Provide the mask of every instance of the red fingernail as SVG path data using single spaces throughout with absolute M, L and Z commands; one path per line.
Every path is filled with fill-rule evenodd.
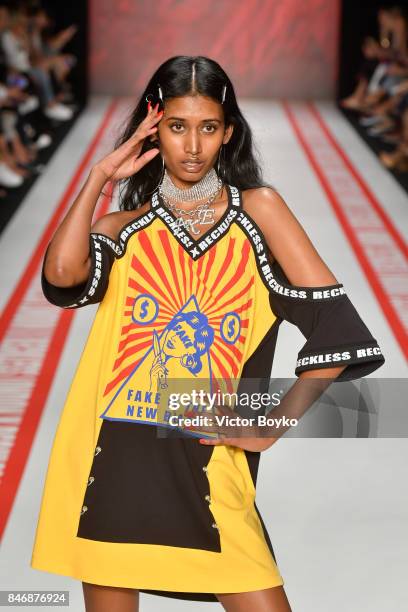
M 151 109 L 151 103 L 149 99 L 147 107 L 148 111 L 152 110 Z

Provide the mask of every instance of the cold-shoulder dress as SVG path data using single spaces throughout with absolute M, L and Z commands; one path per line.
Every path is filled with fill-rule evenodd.
M 269 536 L 254 498 L 260 454 L 229 445 L 200 445 L 197 436 L 158 436 L 158 428 L 166 428 L 167 413 L 159 409 L 158 373 L 187 380 L 270 379 L 279 324 L 285 319 L 296 325 L 307 338 L 294 363 L 295 376 L 306 370 L 347 365 L 337 380 L 357 379 L 374 371 L 385 362 L 380 347 L 360 317 L 340 283 L 328 286 L 304 287 L 292 285 L 269 250 L 261 230 L 242 207 L 242 191 L 227 184 L 228 207 L 218 222 L 196 240 L 179 226 L 155 190 L 149 210 L 122 228 L 117 241 L 101 233 L 90 233 L 91 273 L 86 283 L 62 289 L 48 282 L 42 269 L 42 289 L 49 303 L 69 309 L 99 304 L 60 417 L 49 460 L 30 567 L 96 584 L 135 588 L 143 592 L 189 600 L 216 601 L 215 593 L 252 591 L 284 584 Z

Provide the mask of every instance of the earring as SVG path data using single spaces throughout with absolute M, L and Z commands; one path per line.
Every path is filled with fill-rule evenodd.
M 220 165 L 221 153 L 223 150 L 223 146 L 225 145 L 221 145 L 220 149 L 219 150 L 217 166 L 217 173 L 220 178 L 222 178 L 221 176 Z

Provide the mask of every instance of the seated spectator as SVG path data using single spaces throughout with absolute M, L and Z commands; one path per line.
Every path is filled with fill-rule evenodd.
M 10 74 L 7 67 L 6 58 L 0 45 L 0 184 L 6 187 L 18 187 L 23 183 L 24 177 L 30 175 L 29 171 L 23 169 L 18 166 L 18 161 L 32 159 L 29 152 L 24 146 L 19 137 L 16 127 L 18 113 L 15 106 L 26 99 L 26 95 L 21 87 L 22 83 L 12 83 L 10 80 Z M 0 4 L 0 35 L 8 25 L 8 11 L 6 6 Z M 4 189 L 0 189 L 0 197 L 4 197 L 7 193 Z M 9 150 L 9 141 L 13 145 L 13 151 Z
M 379 155 L 380 159 L 385 166 L 391 169 L 404 172 L 408 171 L 408 15 L 400 5 L 381 9 L 378 14 L 378 19 L 380 26 L 380 42 L 372 41 L 367 44 L 367 38 L 363 46 L 365 73 L 360 70 L 358 76 L 358 83 L 356 89 L 351 96 L 340 101 L 340 105 L 344 108 L 361 113 L 359 123 L 367 129 L 368 135 L 380 139 L 385 142 L 396 145 L 394 152 L 382 151 Z M 370 57 L 372 61 L 369 72 L 366 62 Z M 368 71 L 371 76 L 367 79 Z
M 72 25 L 54 35 L 50 32 L 54 24 L 43 7 L 36 6 L 28 9 L 30 38 L 31 44 L 31 56 L 33 65 L 47 71 L 51 72 L 54 80 L 57 84 L 58 92 L 55 96 L 55 99 L 60 102 L 66 99 L 72 100 L 71 89 L 67 77 L 72 68 L 76 62 L 75 55 L 59 52 L 71 39 L 77 31 L 77 26 Z
M 50 73 L 50 67 L 36 57 L 33 64 L 31 58 L 31 52 L 32 50 L 29 29 L 29 17 L 24 7 L 10 9 L 9 20 L 9 27 L 2 34 L 2 44 L 6 57 L 6 61 L 9 68 L 14 70 L 34 81 L 37 86 L 40 97 L 40 102 L 44 113 L 49 119 L 68 120 L 72 118 L 73 114 L 72 110 L 67 106 L 58 101 L 55 96 Z
M 68 77 L 76 59 L 73 55 L 62 53 L 61 49 L 74 35 L 77 29 L 75 25 L 53 34 L 53 23 L 43 8 L 32 1 L 21 1 L 20 6 L 9 9 L 9 5 L 0 1 L 0 186 L 7 188 L 18 187 L 35 172 L 39 171 L 35 164 L 39 150 L 52 144 L 52 121 L 65 121 L 73 117 L 73 110 L 62 102 L 74 99 Z M 4 198 L 8 192 L 0 187 L 0 197 Z
M 8 8 L 8 4 L 0 2 L 0 185 L 6 189 L 18 187 L 34 173 L 41 170 L 35 164 L 39 150 L 52 144 L 52 137 L 47 131 L 46 126 L 53 127 L 49 119 L 65 121 L 73 116 L 73 110 L 61 103 L 61 98 L 69 94 L 70 85 L 67 79 L 74 57 L 57 52 L 73 35 L 77 29 L 73 26 L 53 37 L 50 30 L 52 24 L 44 9 L 29 3 L 21 3 L 19 7 Z M 0 198 L 8 195 L 6 190 L 0 188 Z M 53 92 L 55 82 L 59 93 Z
M 407 53 L 407 42 L 406 19 L 403 9 L 397 6 L 380 8 L 377 15 L 379 30 L 379 42 L 371 37 L 366 37 L 363 42 L 362 47 L 363 58 L 357 76 L 357 84 L 355 89 L 349 97 L 340 100 L 340 104 L 343 108 L 355 110 L 366 110 L 371 105 L 379 101 L 385 92 L 381 89 L 380 84 L 385 81 L 384 77 L 387 72 L 388 66 L 393 62 L 405 57 Z
M 76 57 L 69 53 L 62 53 L 61 50 L 71 39 L 77 31 L 77 25 L 72 25 L 52 35 L 53 23 L 44 8 L 37 6 L 29 9 L 28 14 L 30 17 L 31 44 L 33 61 L 34 65 L 39 65 L 52 72 L 53 78 L 57 84 L 58 90 L 55 97 L 58 101 L 72 100 L 71 86 L 67 78 L 72 68 L 76 63 Z
M 408 78 L 404 83 L 404 87 L 400 87 L 401 96 L 396 109 L 400 116 L 400 132 L 398 141 L 394 151 L 391 152 L 385 151 L 380 152 L 380 159 L 384 165 L 388 168 L 403 172 L 408 172 Z M 403 91 L 405 88 L 405 94 Z

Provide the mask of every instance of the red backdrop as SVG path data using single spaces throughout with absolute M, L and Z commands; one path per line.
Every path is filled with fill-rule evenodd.
M 286 97 L 297 98 L 332 97 L 337 76 L 337 61 L 340 13 L 340 0 L 158 0 L 149 3 L 144 0 L 90 0 L 91 24 L 91 55 L 90 59 L 91 87 L 93 92 L 123 95 L 138 95 L 158 65 L 171 56 L 180 54 L 209 56 L 219 62 L 232 80 L 238 96 L 253 97 Z

